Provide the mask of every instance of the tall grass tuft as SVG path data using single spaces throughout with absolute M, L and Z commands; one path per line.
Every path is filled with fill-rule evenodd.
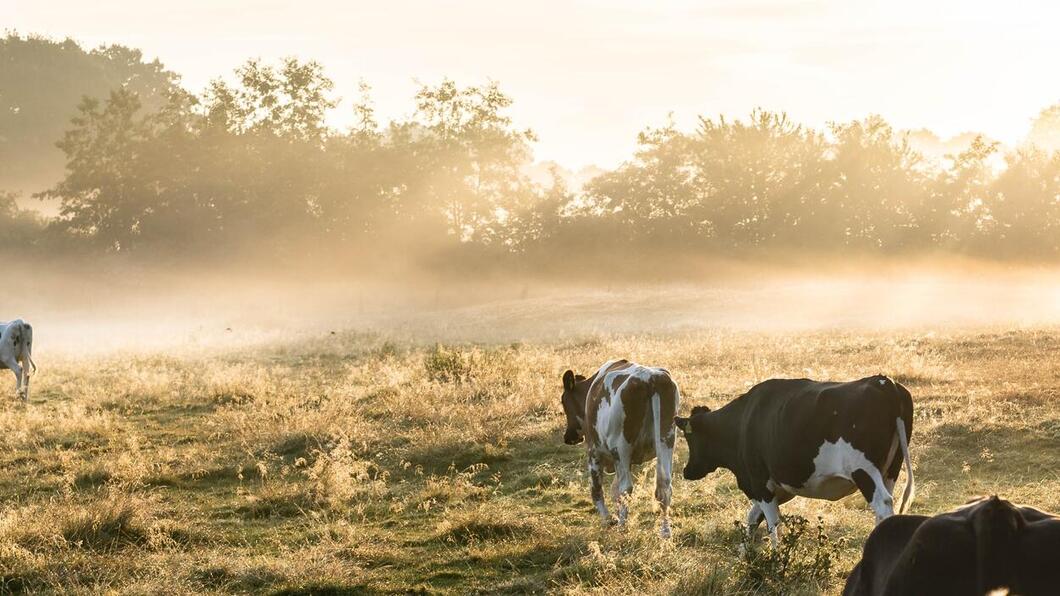
M 62 537 L 69 543 L 78 547 L 95 550 L 112 550 L 130 546 L 140 546 L 147 543 L 150 536 L 149 515 L 143 502 L 120 494 L 114 494 L 107 498 L 96 501 L 81 507 L 70 515 L 61 526 Z

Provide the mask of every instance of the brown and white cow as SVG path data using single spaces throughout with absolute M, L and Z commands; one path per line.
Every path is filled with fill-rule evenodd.
M 564 442 L 570 445 L 586 442 L 592 499 L 604 523 L 610 526 L 612 519 L 603 496 L 603 472 L 615 473 L 611 497 L 618 509 L 617 524 L 624 525 L 628 514 L 628 500 L 633 488 L 632 465 L 656 460 L 656 496 L 661 508 L 661 536 L 670 537 L 669 507 L 671 499 L 672 460 L 675 441 L 674 415 L 679 407 L 679 389 L 665 369 L 644 366 L 624 360 L 608 361 L 588 379 L 569 370 L 564 373 L 562 403 L 567 420 Z

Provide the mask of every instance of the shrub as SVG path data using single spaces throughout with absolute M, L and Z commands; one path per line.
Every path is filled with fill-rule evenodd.
M 472 354 L 466 354 L 460 351 L 437 344 L 432 350 L 427 353 L 424 359 L 424 366 L 428 376 L 431 380 L 441 382 L 454 382 L 459 383 L 469 381 L 473 373 L 474 358 Z
M 748 534 L 745 525 L 736 522 L 734 532 L 739 534 L 738 543 L 743 554 L 734 569 L 733 579 L 753 592 L 788 593 L 812 586 L 823 589 L 832 578 L 835 564 L 843 547 L 843 540 L 832 540 L 824 531 L 823 518 L 819 517 L 816 526 L 811 526 L 809 521 L 800 516 L 785 516 L 781 528 L 779 545 L 771 548 L 759 548 L 755 537 Z
M 306 471 L 309 492 L 316 504 L 338 511 L 356 502 L 360 504 L 384 501 L 387 494 L 387 473 L 379 468 L 376 464 L 358 458 L 350 446 L 348 439 L 343 437 L 329 450 L 316 452 L 314 462 Z M 363 508 L 358 512 L 363 513 Z

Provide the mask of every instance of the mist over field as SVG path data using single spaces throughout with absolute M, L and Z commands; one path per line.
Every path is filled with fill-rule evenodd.
M 636 266 L 572 276 L 495 274 L 488 277 L 405 272 L 395 277 L 363 277 L 323 270 L 274 273 L 245 269 L 228 273 L 173 270 L 162 272 L 124 267 L 53 270 L 45 266 L 10 268 L 23 290 L 6 298 L 6 307 L 38 324 L 37 340 L 43 360 L 51 353 L 101 355 L 117 350 L 190 350 L 311 341 L 339 332 L 355 331 L 423 344 L 460 342 L 497 343 L 520 341 L 558 343 L 588 336 L 689 334 L 717 329 L 765 334 L 834 329 L 881 330 L 1026 327 L 1060 325 L 1060 271 L 1050 266 L 1004 266 L 957 259 L 909 262 L 865 261 L 855 265 L 779 266 L 721 261 L 689 266 L 687 277 L 674 270 L 655 278 Z

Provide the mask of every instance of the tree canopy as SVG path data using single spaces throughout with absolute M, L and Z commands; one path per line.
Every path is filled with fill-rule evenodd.
M 938 250 L 1001 258 L 1053 259 L 1060 251 L 1060 154 L 1045 146 L 1054 108 L 1043 110 L 1033 143 L 1005 155 L 998 167 L 999 145 L 982 137 L 941 162 L 926 159 L 879 115 L 818 130 L 792 121 L 785 114 L 758 109 L 741 119 L 702 117 L 692 131 L 667 123 L 640 132 L 636 154 L 617 168 L 600 173 L 582 188 L 568 188 L 555 168 L 550 183 L 531 178 L 533 132 L 515 125 L 508 113 L 513 101 L 496 82 L 465 87 L 450 79 L 420 86 L 408 118 L 379 123 L 367 84 L 353 107 L 356 123 L 346 131 L 329 128 L 325 115 L 338 105 L 332 82 L 318 63 L 290 58 L 275 64 L 249 60 L 227 80 L 218 79 L 200 94 L 189 93 L 158 63 L 143 64 L 137 51 L 114 47 L 84 52 L 72 44 L 9 36 L 0 56 L 54 52 L 81 65 L 57 69 L 105 69 L 108 90 L 82 93 L 64 130 L 53 139 L 65 159 L 65 176 L 39 196 L 59 203 L 58 215 L 47 220 L 19 209 L 10 193 L 0 196 L 0 234 L 43 249 L 77 246 L 96 251 L 150 256 L 165 253 L 224 255 L 250 250 L 298 259 L 308 255 L 355 259 L 381 250 L 421 255 L 562 258 L 577 254 L 647 252 L 696 255 L 778 251 L 901 253 Z M 24 57 L 2 76 L 28 84 L 0 97 L 8 108 L 0 116 L 18 124 L 5 139 L 6 146 L 37 147 L 51 134 L 25 123 L 62 109 L 30 110 L 36 79 L 28 73 L 40 59 Z
M 113 44 L 87 51 L 71 39 L 59 41 L 31 35 L 10 34 L 0 38 L 0 189 L 30 191 L 47 187 L 63 176 L 63 156 L 55 147 L 75 115 L 81 98 L 86 96 L 103 101 L 116 89 L 126 89 L 136 95 L 145 111 L 156 110 L 166 103 L 168 94 L 177 88 L 178 77 L 156 60 L 147 63 L 139 50 Z

